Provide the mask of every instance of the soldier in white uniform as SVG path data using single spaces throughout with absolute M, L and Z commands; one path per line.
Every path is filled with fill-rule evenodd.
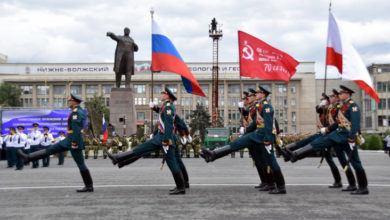
M 49 128 L 46 126 L 44 126 L 43 129 L 44 129 L 44 133 L 42 134 L 40 142 L 41 148 L 41 149 L 45 149 L 49 148 L 52 144 L 52 142 L 54 139 L 52 135 L 49 131 Z M 42 159 L 43 167 L 48 167 L 50 164 L 50 155 L 48 155 L 48 156 Z
M 15 165 L 16 161 L 14 161 L 12 155 L 12 151 L 13 151 L 15 147 L 14 144 L 14 140 L 16 135 L 16 131 L 14 127 L 10 127 L 9 130 L 9 132 L 7 136 L 5 136 L 4 141 L 6 144 L 6 156 L 8 165 L 7 168 L 11 168 Z
M 30 151 L 31 153 L 36 151 L 40 150 L 40 143 L 42 134 L 39 130 L 39 124 L 37 123 L 33 123 L 33 128 L 32 132 L 28 134 L 28 136 L 30 147 Z M 33 165 L 32 168 L 38 168 L 39 166 L 39 160 L 37 160 L 32 162 Z
M 24 165 L 23 159 L 17 154 L 17 150 L 24 150 L 27 142 L 27 135 L 23 133 L 24 129 L 24 126 L 18 126 L 18 131 L 13 141 L 14 141 L 14 145 L 13 158 L 15 158 L 16 162 L 16 170 L 22 170 Z

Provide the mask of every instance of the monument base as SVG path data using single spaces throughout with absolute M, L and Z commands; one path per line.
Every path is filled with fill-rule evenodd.
M 129 88 L 112 88 L 110 95 L 110 122 L 115 128 L 115 132 L 120 136 L 126 135 L 128 138 L 132 134 L 136 134 L 136 111 L 134 101 L 134 96 L 132 90 Z

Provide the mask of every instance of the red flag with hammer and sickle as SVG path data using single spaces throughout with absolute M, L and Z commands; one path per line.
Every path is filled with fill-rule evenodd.
M 282 80 L 288 83 L 291 77 L 295 74 L 297 65 L 300 63 L 288 54 L 271 46 L 263 41 L 244 32 L 238 30 L 239 51 L 240 75 L 252 78 L 259 78 L 265 80 Z

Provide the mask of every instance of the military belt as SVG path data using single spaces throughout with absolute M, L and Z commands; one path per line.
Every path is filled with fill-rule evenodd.
M 67 133 L 69 134 L 73 133 L 73 130 L 68 130 Z M 84 130 L 82 129 L 79 131 L 82 133 L 84 133 Z

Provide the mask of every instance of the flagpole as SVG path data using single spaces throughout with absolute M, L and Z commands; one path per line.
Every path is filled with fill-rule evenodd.
M 151 66 L 151 99 L 153 104 L 154 102 L 154 96 L 153 98 L 154 90 L 154 72 Z M 151 123 L 150 121 L 151 133 L 153 133 L 154 132 L 153 127 L 153 109 L 151 109 Z M 153 22 L 154 9 L 152 8 L 151 7 L 150 11 L 152 22 Z
M 325 63 L 325 71 L 324 86 L 324 92 L 326 95 L 326 89 L 327 73 L 327 47 L 329 39 L 329 23 L 328 25 L 328 34 L 326 44 L 326 48 Z M 330 0 L 329 7 L 329 12 L 331 12 L 331 0 Z

